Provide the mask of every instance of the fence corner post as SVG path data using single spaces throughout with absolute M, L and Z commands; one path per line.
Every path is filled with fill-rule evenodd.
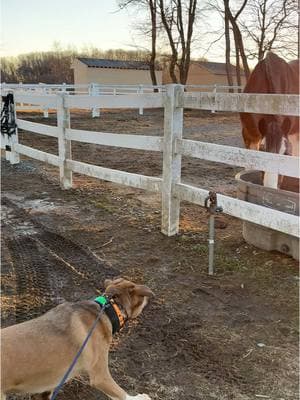
M 15 133 L 9 136 L 10 135 L 5 134 L 4 137 L 4 145 L 6 150 L 5 153 L 5 157 L 7 161 L 9 161 L 11 165 L 17 164 L 20 162 L 20 158 L 19 154 L 16 150 L 15 145 L 19 144 L 18 143 L 18 128 L 16 124 Z M 13 107 L 14 117 L 15 121 L 17 121 L 16 106 L 16 102 L 14 98 L 14 109 Z M 8 91 L 7 94 L 10 93 L 15 93 L 12 91 Z
M 180 200 L 174 195 L 175 184 L 180 183 L 181 179 L 181 154 L 175 153 L 175 148 L 176 140 L 182 138 L 183 122 L 183 107 L 177 107 L 177 97 L 184 92 L 184 88 L 182 85 L 174 84 L 166 85 L 164 109 L 164 137 L 163 160 L 163 171 L 162 194 L 162 226 L 161 230 L 165 235 L 170 236 L 175 235 L 179 230 Z
M 57 93 L 57 125 L 59 129 L 58 140 L 58 145 L 60 164 L 59 168 L 60 170 L 60 184 L 62 189 L 68 189 L 72 188 L 72 170 L 67 167 L 67 160 L 72 158 L 71 149 L 71 141 L 66 139 L 66 129 L 70 127 L 70 113 L 69 109 L 65 105 L 65 100 L 67 95 L 64 91 L 60 93 Z

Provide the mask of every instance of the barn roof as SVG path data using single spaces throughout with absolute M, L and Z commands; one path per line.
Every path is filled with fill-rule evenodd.
M 216 75 L 226 75 L 226 64 L 224 63 L 215 62 L 203 61 L 199 61 L 194 63 L 197 64 L 205 68 L 211 72 Z M 231 64 L 232 73 L 235 74 L 236 72 L 236 68 L 235 66 Z M 241 69 L 241 75 L 244 75 L 244 73 Z
M 78 61 L 79 60 L 90 68 L 103 68 L 124 69 L 146 70 L 150 69 L 149 65 L 145 62 L 139 61 L 134 61 L 114 60 L 104 59 L 92 58 L 88 58 L 78 57 Z

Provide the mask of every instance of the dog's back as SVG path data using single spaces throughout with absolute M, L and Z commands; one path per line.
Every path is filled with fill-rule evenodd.
M 1 352 L 2 356 L 1 365 L 1 391 L 4 393 L 11 391 L 33 393 L 40 393 L 44 391 L 52 390 L 57 384 L 61 376 L 65 373 L 66 365 L 71 362 L 74 355 L 78 349 L 79 344 L 85 337 L 88 327 L 92 321 L 98 309 L 97 305 L 89 301 L 84 301 L 77 303 L 64 303 L 51 310 L 42 316 L 26 322 L 8 327 L 1 330 Z M 79 363 L 75 371 L 78 371 Z
M 2 398 L 10 391 L 22 393 L 34 393 L 52 392 L 59 383 L 67 370 L 95 322 L 100 310 L 99 304 L 94 301 L 83 301 L 74 303 L 64 303 L 56 307 L 41 317 L 3 329 L 1 337 L 2 351 Z M 90 384 L 103 392 L 112 399 L 121 400 L 128 399 L 149 400 L 149 396 L 145 395 L 129 396 L 111 377 L 108 366 L 108 354 L 113 332 L 118 331 L 127 319 L 136 318 L 142 311 L 153 294 L 151 290 L 145 286 L 139 285 L 122 278 L 107 280 L 105 282 L 107 304 L 114 316 L 105 311 L 99 321 L 69 377 L 68 380 L 82 372 L 86 372 L 90 379 Z M 116 318 L 119 322 L 116 331 Z

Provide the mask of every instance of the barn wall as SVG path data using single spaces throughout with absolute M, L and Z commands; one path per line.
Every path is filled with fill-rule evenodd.
M 214 74 L 207 69 L 198 65 L 193 64 L 190 66 L 189 73 L 187 83 L 189 85 L 212 85 L 216 84 L 221 85 L 228 85 L 227 77 L 226 75 Z M 166 67 L 163 71 L 163 84 L 172 83 L 172 81 L 168 71 Z M 245 85 L 245 80 L 242 76 L 242 85 Z M 207 90 L 210 91 L 210 89 L 203 89 L 203 91 Z M 234 79 L 234 84 L 236 84 L 236 79 Z M 178 76 L 178 72 L 176 75 Z
M 79 61 L 78 63 L 74 63 L 74 83 L 84 83 L 89 84 L 89 83 L 112 84 L 152 84 L 149 70 L 127 70 L 123 69 L 103 68 L 89 68 Z M 156 73 L 158 84 L 162 84 L 162 71 L 156 71 Z
M 77 59 L 76 58 L 73 62 L 72 66 L 74 74 L 74 84 L 85 84 L 89 83 L 87 81 L 88 78 L 87 75 L 87 71 L 88 69 L 86 65 L 81 62 Z

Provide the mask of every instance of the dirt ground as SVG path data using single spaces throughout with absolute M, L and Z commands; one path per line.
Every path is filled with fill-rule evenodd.
M 158 195 L 74 174 L 74 188 L 65 192 L 59 188 L 57 168 L 24 158 L 19 165 L 13 166 L 2 160 L 2 327 L 38 316 L 61 302 L 92 298 L 102 291 L 104 278 L 122 275 L 149 286 L 157 295 L 138 320 L 130 323 L 116 338 L 111 351 L 110 364 L 113 377 L 130 393 L 148 393 L 153 400 L 199 400 L 228 399 L 241 400 L 264 399 L 281 400 L 298 399 L 298 264 L 291 258 L 276 252 L 266 252 L 246 244 L 241 235 L 242 221 L 223 215 L 217 230 L 216 273 L 213 277 L 207 276 L 207 212 L 200 207 L 186 203 L 182 204 L 179 235 L 168 238 L 160 233 L 160 199 Z M 162 162 L 161 155 L 155 153 L 73 143 L 73 159 L 122 170 L 156 176 L 161 176 Z M 100 118 L 90 119 L 90 113 L 72 113 L 72 127 L 107 132 L 163 135 L 163 114 L 159 111 L 145 111 L 145 116 L 138 116 L 136 111 L 103 112 Z M 186 112 L 184 137 L 238 146 L 242 145 L 239 122 L 237 115 Z M 194 159 L 183 159 L 183 181 L 235 196 L 236 186 L 234 178 L 239 169 Z M 104 395 L 89 387 L 85 378 L 81 377 L 65 385 L 57 399 L 105 399 Z M 20 142 L 57 154 L 57 140 L 20 131 Z M 39 114 L 25 114 L 25 119 L 56 125 L 55 114 L 45 121 Z M 11 395 L 10 400 L 23 398 Z

